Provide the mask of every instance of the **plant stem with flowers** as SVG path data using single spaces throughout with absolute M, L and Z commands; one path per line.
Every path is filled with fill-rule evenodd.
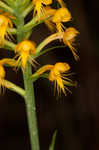
M 25 102 L 26 106 L 27 118 L 29 131 L 30 137 L 31 149 L 40 150 L 39 142 L 38 133 L 37 123 L 36 114 L 35 98 L 34 92 L 34 88 L 33 85 L 32 78 L 30 78 L 32 75 L 32 67 L 30 63 L 28 61 L 27 64 L 24 71 L 24 69 L 22 69 L 24 81 L 25 93 Z M 17 41 L 19 42 L 23 41 L 25 33 L 24 34 L 23 28 L 24 24 L 24 20 L 23 16 L 20 15 L 20 11 L 18 15 L 19 16 L 18 18 L 17 33 L 18 33 L 17 36 Z
M 22 1 L 18 0 L 5 0 L 0 2 L 0 47 L 5 49 L 14 52 L 15 56 L 14 58 L 5 58 L 0 60 L 0 91 L 6 88 L 15 92 L 22 96 L 25 99 L 27 118 L 30 138 L 31 150 L 40 150 L 37 122 L 36 111 L 35 99 L 34 88 L 34 82 L 40 77 L 47 78 L 50 82 L 54 83 L 54 87 L 59 96 L 62 91 L 66 97 L 67 91 L 72 92 L 68 88 L 68 86 L 76 86 L 76 82 L 74 82 L 67 76 L 71 75 L 70 71 L 70 67 L 68 63 L 64 62 L 58 62 L 54 65 L 50 64 L 45 65 L 40 68 L 32 75 L 32 68 L 38 65 L 36 59 L 43 54 L 55 49 L 58 46 L 52 48 L 44 49 L 45 46 L 56 40 L 62 40 L 65 45 L 69 47 L 75 59 L 78 60 L 77 50 L 73 47 L 76 36 L 80 33 L 76 29 L 72 27 L 67 28 L 62 24 L 71 20 L 71 14 L 67 8 L 63 0 L 58 0 L 56 1 L 60 7 L 58 9 L 49 7 L 53 4 L 52 0 L 26 0 Z M 32 32 L 33 28 L 36 28 L 37 24 L 45 23 L 50 30 L 56 32 L 51 35 L 45 39 L 39 44 L 36 46 L 35 42 L 30 40 L 29 39 Z M 21 69 L 22 73 L 23 73 L 24 89 L 20 87 L 5 79 L 6 76 L 5 67 L 13 67 L 18 68 L 17 70 Z M 24 20 L 33 9 L 33 17 L 26 25 Z M 52 143 L 49 147 L 49 150 L 54 150 L 56 132 L 55 132 L 52 139 Z M 16 45 L 13 39 L 13 34 L 16 38 Z M 45 73 L 48 72 L 50 73 Z

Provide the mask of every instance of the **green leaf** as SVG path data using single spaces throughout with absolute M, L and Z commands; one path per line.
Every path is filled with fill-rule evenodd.
M 51 143 L 49 147 L 49 150 L 54 150 L 56 138 L 57 130 L 55 130 L 54 134 L 53 134 Z

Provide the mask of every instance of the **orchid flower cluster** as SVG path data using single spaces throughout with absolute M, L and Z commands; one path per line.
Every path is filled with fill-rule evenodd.
M 58 8 L 53 6 L 53 0 L 21 0 L 23 1 L 17 0 L 0 0 L 0 48 L 2 48 L 6 50 L 8 50 L 14 53 L 14 58 L 4 58 L 0 60 L 0 90 L 6 88 L 16 92 L 22 96 L 26 100 L 26 104 L 28 103 L 29 99 L 33 98 L 33 94 L 31 97 L 31 94 L 33 87 L 32 88 L 34 82 L 40 77 L 48 78 L 53 84 L 54 82 L 54 87 L 59 95 L 60 95 L 62 91 L 66 96 L 68 90 L 69 92 L 68 86 L 73 86 L 77 85 L 70 79 L 69 78 L 70 65 L 68 63 L 64 62 L 56 62 L 58 63 L 52 65 L 48 64 L 40 68 L 34 73 L 32 75 L 32 68 L 37 68 L 35 67 L 39 64 L 38 63 L 36 59 L 40 56 L 46 53 L 51 50 L 54 50 L 54 47 L 46 49 L 45 50 L 46 45 L 50 44 L 53 41 L 58 40 L 64 44 L 64 45 L 68 46 L 76 61 L 80 58 L 77 54 L 77 51 L 74 46 L 75 46 L 75 42 L 76 36 L 80 33 L 73 27 L 65 27 L 67 26 L 63 25 L 72 20 L 72 18 L 71 14 L 63 0 L 57 0 L 54 2 L 58 4 Z M 41 23 L 45 23 L 45 24 L 51 32 L 51 35 L 45 38 L 41 43 L 37 45 L 34 41 L 29 40 L 30 37 L 34 28 Z M 6 74 L 5 67 L 8 67 L 17 68 L 17 72 L 20 68 L 22 70 L 24 82 L 24 89 L 16 85 L 11 82 L 6 80 Z M 25 20 L 32 11 L 33 17 L 26 23 L 25 24 Z M 35 148 L 35 150 L 39 150 L 37 149 Z
M 74 47 L 74 42 L 76 37 L 79 33 L 76 29 L 72 27 L 67 28 L 62 24 L 71 21 L 72 17 L 71 14 L 65 4 L 62 0 L 57 0 L 57 4 L 58 3 L 60 7 L 58 9 L 54 8 L 51 7 L 51 6 L 53 2 L 52 0 L 23 0 L 25 1 L 21 2 L 18 0 L 5 0 L 2 2 L 1 0 L 0 3 L 0 46 L 7 49 L 11 49 L 15 53 L 15 57 L 11 59 L 12 58 L 8 59 L 0 60 L 0 86 L 8 88 L 9 87 L 10 89 L 10 84 L 6 86 L 5 73 L 4 65 L 7 64 L 11 66 L 11 67 L 15 67 L 22 68 L 25 74 L 25 71 L 28 61 L 34 68 L 37 63 L 35 59 L 41 55 L 43 50 L 46 45 L 53 41 L 58 39 L 62 41 L 65 45 L 69 47 L 75 59 L 78 60 L 79 58 L 77 54 L 76 50 Z M 46 72 L 49 71 L 48 79 L 54 83 L 59 95 L 62 91 L 65 95 L 66 93 L 66 88 L 67 90 L 69 89 L 65 86 L 68 85 L 74 85 L 72 81 L 68 78 L 67 78 L 70 68 L 69 64 L 63 62 L 59 62 L 54 65 L 46 65 L 40 68 L 37 72 L 32 75 L 32 79 L 37 77 L 38 78 L 39 77 Z M 45 39 L 40 44 L 36 46 L 36 42 L 29 40 L 29 38 L 31 34 L 31 30 L 39 24 L 44 22 L 47 26 L 50 30 L 51 30 L 53 34 Z M 18 29 L 18 17 L 22 18 L 24 20 L 32 9 L 33 9 L 33 18 L 26 24 L 25 25 L 23 21 L 23 24 L 20 29 L 19 27 Z M 23 34 L 22 40 L 17 43 L 18 44 L 12 43 L 16 40 L 13 38 L 13 34 L 17 36 L 21 31 Z M 44 53 L 46 53 L 46 50 L 44 50 Z

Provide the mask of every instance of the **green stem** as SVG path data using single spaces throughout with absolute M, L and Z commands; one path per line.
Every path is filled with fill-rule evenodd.
M 20 17 L 20 14 L 18 14 L 19 17 L 17 19 L 17 41 L 20 42 L 24 39 L 24 35 L 25 35 L 23 28 L 24 24 L 24 19 L 21 15 Z
M 9 50 L 14 50 L 16 46 L 17 45 L 9 41 L 5 40 L 4 39 L 4 43 L 5 45 L 3 46 L 7 46 L 12 49 Z
M 5 80 L 4 81 L 6 84 L 7 85 L 10 87 L 7 89 L 11 89 L 10 90 L 15 92 L 22 96 L 23 97 L 25 97 L 25 90 L 16 85 L 9 81 Z
M 28 14 L 29 14 L 29 11 L 30 13 L 33 8 L 33 4 L 31 2 L 29 5 L 24 11 L 22 15 L 24 19 Z
M 32 33 L 32 30 L 31 30 L 27 32 L 25 36 L 25 39 L 29 39 Z
M 63 33 L 57 33 L 53 34 L 48 37 L 40 43 L 36 49 L 36 53 L 40 53 L 41 50 L 47 45 L 51 42 L 58 39 L 62 39 L 63 37 Z
M 24 29 L 26 33 L 28 31 L 30 30 L 34 27 L 36 26 L 38 20 L 37 17 L 34 17 L 31 21 L 30 19 L 30 23 L 29 21 L 28 23 L 24 25 Z
M 26 69 L 24 73 L 24 82 L 26 93 L 26 98 L 25 98 L 27 113 L 27 118 L 29 126 L 30 139 L 31 145 L 31 149 L 34 150 L 40 150 L 39 144 L 38 133 L 37 125 L 36 112 L 35 99 L 34 94 L 34 90 L 32 82 L 32 78 L 30 78 L 32 75 L 32 69 L 30 64 L 28 64 Z
M 33 83 L 31 78 L 32 74 L 32 69 L 31 64 L 27 64 L 25 71 L 24 69 L 23 72 L 24 83 L 25 89 L 25 93 L 26 91 L 25 98 L 26 109 L 27 117 L 28 125 L 30 137 L 31 150 L 40 150 L 39 145 L 38 129 L 37 126 L 36 111 L 35 101 L 34 92 Z M 23 31 L 24 21 L 23 17 L 21 16 L 20 18 L 16 18 L 18 19 L 17 32 L 17 41 L 20 42 L 24 39 L 25 35 L 22 31 Z
M 11 8 L 3 2 L 0 1 L 0 7 L 5 10 L 8 11 L 13 14 L 14 12 L 12 8 Z
M 31 19 L 29 23 L 28 21 L 28 23 L 24 25 L 24 28 L 25 32 L 26 32 L 32 29 L 36 26 L 44 22 L 44 20 L 40 20 L 40 22 L 37 15 L 36 18 L 35 16 L 32 20 Z M 46 19 L 45 18 L 45 20 L 46 20 Z

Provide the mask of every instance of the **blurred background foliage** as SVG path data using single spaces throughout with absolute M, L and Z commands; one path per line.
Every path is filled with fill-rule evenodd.
M 57 129 L 57 135 L 55 147 L 55 150 L 98 150 L 99 148 L 99 100 L 99 68 L 98 70 L 99 62 L 99 23 L 98 19 L 99 13 L 99 0 L 65 0 L 66 3 L 73 17 L 71 26 L 73 26 L 80 31 L 76 46 L 79 52 L 80 58 L 80 62 L 75 62 L 70 50 L 67 48 L 56 49 L 52 52 L 50 52 L 42 56 L 37 60 L 41 66 L 48 63 L 53 64 L 58 61 L 67 62 L 71 65 L 72 72 L 75 72 L 73 79 L 78 81 L 78 85 L 76 88 L 72 88 L 72 94 L 68 93 L 67 97 L 62 96 L 60 97 L 54 96 L 53 85 L 49 83 L 48 79 L 39 79 L 35 84 L 35 92 L 37 111 L 38 123 L 40 140 L 41 150 L 47 150 L 50 143 L 53 132 Z M 0 96 L 0 149 L 5 150 L 30 150 L 29 138 L 26 118 L 25 105 L 23 99 L 19 96 L 7 90 L 5 94 Z M 50 33 L 43 23 L 37 27 L 33 32 L 31 39 L 38 43 L 44 39 L 48 35 L 50 35 Z M 7 69 L 7 79 L 19 85 L 23 86 L 22 80 L 22 76 L 20 71 L 16 74 L 13 70 Z M 14 56 L 9 52 L 5 51 L 1 51 L 0 58 L 7 56 Z M 51 43 L 52 46 L 63 44 L 58 42 Z

